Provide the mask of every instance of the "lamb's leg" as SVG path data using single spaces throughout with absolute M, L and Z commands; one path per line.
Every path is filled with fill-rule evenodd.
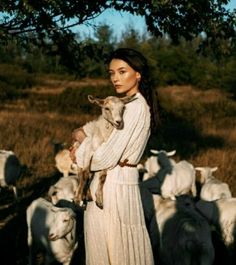
M 102 170 L 99 174 L 99 180 L 98 187 L 95 194 L 96 198 L 96 204 L 99 208 L 103 209 L 103 187 L 106 179 L 107 173 L 107 171 L 106 170 Z
M 192 183 L 191 192 L 193 197 L 196 197 L 197 193 L 197 191 L 195 181 Z
M 88 178 L 89 177 L 88 172 L 87 170 L 82 170 L 81 168 L 78 170 L 79 184 L 75 197 L 75 201 L 77 204 L 78 202 L 80 206 L 83 206 L 83 201 L 85 197 L 84 192 L 86 182 Z

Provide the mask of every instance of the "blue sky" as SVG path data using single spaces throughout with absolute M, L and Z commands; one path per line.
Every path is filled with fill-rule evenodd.
M 103 12 L 103 13 L 93 20 L 89 22 L 97 26 L 100 24 L 106 24 L 110 26 L 114 33 L 118 38 L 120 38 L 123 32 L 130 26 L 130 27 L 135 29 L 142 34 L 146 32 L 146 27 L 144 18 L 140 16 L 136 16 L 131 14 L 127 12 L 119 12 L 112 9 L 108 9 Z M 78 28 L 74 28 L 74 31 L 79 32 L 82 38 L 84 36 L 89 36 L 93 37 L 94 30 L 92 26 L 80 25 L 79 24 Z
M 103 12 L 103 13 L 93 20 L 90 21 L 90 23 L 96 25 L 96 26 L 100 24 L 108 24 L 113 31 L 118 40 L 129 26 L 132 28 L 136 29 L 141 35 L 147 33 L 145 21 L 143 17 L 139 16 L 135 16 L 127 12 L 119 12 L 112 9 L 108 9 Z M 80 25 L 79 26 L 74 28 L 74 31 L 79 33 L 82 37 L 86 37 L 88 36 L 93 37 L 94 30 L 92 26 Z M 227 8 L 232 9 L 230 10 L 236 9 L 236 0 L 231 0 L 229 4 L 228 3 Z

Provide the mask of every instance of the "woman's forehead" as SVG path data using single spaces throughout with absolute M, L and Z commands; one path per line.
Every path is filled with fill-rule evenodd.
M 117 70 L 121 68 L 132 69 L 130 65 L 129 67 L 129 64 L 123 60 L 121 59 L 112 59 L 109 65 L 109 70 Z

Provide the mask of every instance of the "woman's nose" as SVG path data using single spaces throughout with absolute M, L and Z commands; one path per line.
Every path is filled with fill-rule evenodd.
M 114 83 L 118 81 L 119 79 L 117 74 L 114 74 L 112 80 L 113 78 L 113 81 Z

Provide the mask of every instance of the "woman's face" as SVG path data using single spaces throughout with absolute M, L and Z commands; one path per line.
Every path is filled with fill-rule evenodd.
M 141 77 L 140 73 L 136 71 L 131 67 L 124 61 L 120 59 L 112 59 L 112 60 L 109 65 L 109 72 L 111 81 L 116 90 L 117 94 L 124 93 L 129 96 L 133 95 L 139 91 L 139 82 L 141 78 Z

